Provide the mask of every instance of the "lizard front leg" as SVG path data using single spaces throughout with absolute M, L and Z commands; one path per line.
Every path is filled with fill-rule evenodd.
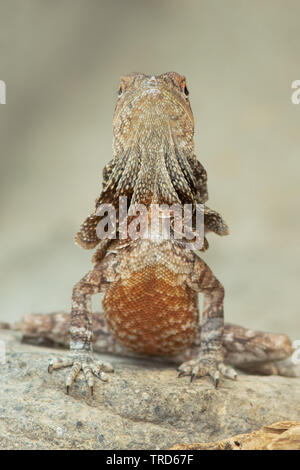
M 195 260 L 192 272 L 188 278 L 187 283 L 190 288 L 196 291 L 204 294 L 204 310 L 202 314 L 201 325 L 201 342 L 199 354 L 196 359 L 185 362 L 179 367 L 180 376 L 186 375 L 190 375 L 192 380 L 196 377 L 202 377 L 208 375 L 213 381 L 216 388 L 220 378 L 220 373 L 226 377 L 232 379 L 236 379 L 237 375 L 233 369 L 224 363 L 223 349 L 222 344 L 223 340 L 224 322 L 223 310 L 224 288 L 216 278 L 208 266 L 199 258 L 195 254 Z
M 71 366 L 71 370 L 66 379 L 66 387 L 67 393 L 81 370 L 82 370 L 89 388 L 91 395 L 93 394 L 94 380 L 95 375 L 103 381 L 108 379 L 106 372 L 113 372 L 113 367 L 109 364 L 105 362 L 94 362 L 92 354 L 92 343 L 93 339 L 92 322 L 91 299 L 92 295 L 104 291 L 106 286 L 113 280 L 115 275 L 114 266 L 114 255 L 111 254 L 101 262 L 80 281 L 73 287 L 71 316 L 70 335 L 70 344 L 71 358 L 66 360 L 51 361 L 48 370 L 51 373 L 55 370 Z

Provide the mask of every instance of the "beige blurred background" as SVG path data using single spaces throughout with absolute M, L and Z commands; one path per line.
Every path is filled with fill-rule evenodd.
M 134 71 L 156 74 L 172 70 L 186 75 L 196 124 L 195 140 L 198 157 L 207 169 L 209 178 L 210 205 L 221 212 L 231 228 L 231 236 L 224 238 L 210 237 L 210 250 L 203 257 L 226 287 L 225 315 L 227 320 L 255 328 L 289 333 L 294 339 L 300 339 L 299 304 L 299 235 L 300 107 L 291 103 L 291 82 L 300 78 L 300 1 L 270 0 L 185 0 L 138 1 L 132 0 L 0 0 L 0 78 L 7 84 L 7 105 L 0 105 L 1 181 L 0 321 L 19 319 L 26 312 L 49 312 L 59 309 L 69 309 L 72 285 L 89 270 L 91 253 L 74 245 L 73 238 L 80 224 L 92 208 L 100 189 L 102 166 L 111 159 L 111 124 L 120 75 Z

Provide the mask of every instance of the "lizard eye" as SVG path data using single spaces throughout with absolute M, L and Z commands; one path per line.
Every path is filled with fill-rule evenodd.
M 189 92 L 185 84 L 184 90 L 183 90 L 186 96 L 190 95 L 189 94 Z
M 120 97 L 121 96 L 123 92 L 122 87 L 120 87 L 118 91 L 118 97 Z

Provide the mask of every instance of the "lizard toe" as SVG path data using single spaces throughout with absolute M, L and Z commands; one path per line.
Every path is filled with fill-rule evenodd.
M 213 384 L 216 389 L 219 385 L 221 376 L 232 380 L 236 380 L 237 374 L 234 369 L 227 365 L 222 362 L 214 361 L 203 358 L 204 359 L 196 359 L 188 361 L 180 365 L 178 369 L 179 373 L 178 377 L 189 376 L 191 377 L 191 383 L 194 379 L 209 376 Z
M 109 380 L 107 373 L 115 372 L 113 366 L 109 363 L 102 361 L 94 361 L 90 353 L 76 353 L 73 358 L 67 359 L 59 359 L 51 360 L 48 367 L 48 372 L 51 373 L 55 370 L 58 370 L 63 368 L 72 367 L 66 378 L 65 384 L 67 395 L 79 374 L 82 371 L 91 396 L 93 395 L 94 389 L 94 378 L 95 376 L 105 383 Z

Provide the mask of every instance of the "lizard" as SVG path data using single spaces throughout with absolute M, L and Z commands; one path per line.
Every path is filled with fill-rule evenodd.
M 109 203 L 117 207 L 117 199 L 126 195 L 129 206 L 142 203 L 148 208 L 152 204 L 191 204 L 194 211 L 196 203 L 203 204 L 205 236 L 202 252 L 208 248 L 206 233 L 211 231 L 223 236 L 228 233 L 228 227 L 219 214 L 206 206 L 208 196 L 206 171 L 194 153 L 194 121 L 185 77 L 175 72 L 169 72 L 156 76 L 135 73 L 122 77 L 113 120 L 113 158 L 103 169 L 103 187 L 92 214 L 85 220 L 75 238 L 77 244 L 87 249 L 98 247 L 92 258 L 93 268 L 73 287 L 71 315 L 33 316 L 21 326 L 32 337 L 41 336 L 42 324 L 52 325 L 43 335 L 55 340 L 55 331 L 61 344 L 67 345 L 67 335 L 61 325 L 70 323 L 70 358 L 54 360 L 49 364 L 49 372 L 64 368 L 71 368 L 66 378 L 67 394 L 82 369 L 91 394 L 93 394 L 95 376 L 104 381 L 108 380 L 107 372 L 114 372 L 111 364 L 93 359 L 93 340 L 97 351 L 122 354 L 133 354 L 157 357 L 171 357 L 179 366 L 179 375 L 193 378 L 209 376 L 216 388 L 222 376 L 235 380 L 238 375 L 232 366 L 269 373 L 294 374 L 290 367 L 279 367 L 276 362 L 286 359 L 293 351 L 290 340 L 284 335 L 261 333 L 224 323 L 223 305 L 225 289 L 198 253 L 186 248 L 185 242 L 161 237 L 130 239 L 98 239 L 97 227 L 101 218 L 98 211 L 102 204 Z M 103 301 L 104 313 L 91 316 L 91 296 L 100 292 L 104 293 Z M 198 293 L 204 294 L 204 307 L 199 325 Z

